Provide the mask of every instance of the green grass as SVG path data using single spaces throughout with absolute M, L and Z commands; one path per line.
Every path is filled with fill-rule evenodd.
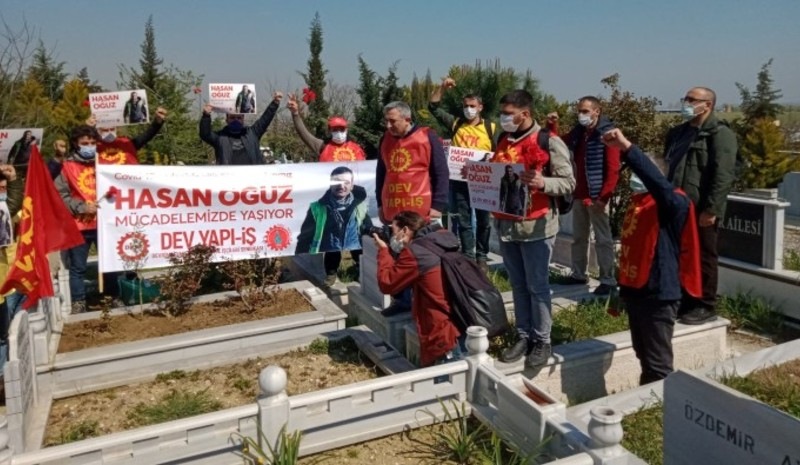
M 605 298 L 580 302 L 576 305 L 561 310 L 554 315 L 551 336 L 553 344 L 563 344 L 579 340 L 583 340 L 627 330 L 629 329 L 627 316 L 613 317 L 607 313 L 608 302 Z
M 744 328 L 761 333 L 777 336 L 782 333 L 784 326 L 784 316 L 776 310 L 772 304 L 763 298 L 750 292 L 738 292 L 731 296 L 722 296 L 718 302 L 717 309 L 720 315 L 730 320 L 732 329 Z
M 206 390 L 193 392 L 174 389 L 153 404 L 138 403 L 127 416 L 131 426 L 142 426 L 162 423 L 220 410 L 223 406 L 220 402 L 212 398 Z
M 782 365 L 769 367 L 757 371 L 743 377 L 735 374 L 722 376 L 719 380 L 721 383 L 750 396 L 773 407 L 796 417 L 800 419 L 800 384 L 797 380 L 800 376 L 800 361 L 796 360 Z
M 329 343 L 328 339 L 322 338 L 317 338 L 310 343 L 307 349 L 310 353 L 318 355 L 327 354 L 329 350 Z
M 800 271 L 800 253 L 795 250 L 785 250 L 783 260 L 783 265 L 784 269 L 794 271 Z
M 622 446 L 642 459 L 650 465 L 661 465 L 663 461 L 663 406 L 659 400 L 657 405 L 641 409 L 635 413 L 624 417 L 622 424 L 624 432 Z
M 490 271 L 487 276 L 496 289 L 501 292 L 506 292 L 511 290 L 511 285 L 508 276 L 507 272 L 504 268 L 501 268 Z
M 85 420 L 73 425 L 72 425 L 65 431 L 63 431 L 59 439 L 56 443 L 48 445 L 56 445 L 69 443 L 100 436 L 101 432 L 97 421 L 91 421 Z

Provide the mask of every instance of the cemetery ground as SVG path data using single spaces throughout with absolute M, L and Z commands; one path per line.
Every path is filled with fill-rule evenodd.
M 275 291 L 271 305 L 257 307 L 251 310 L 245 306 L 239 298 L 227 298 L 205 303 L 194 303 L 186 313 L 177 317 L 170 317 L 150 312 L 139 314 L 132 313 L 105 318 L 65 324 L 59 347 L 59 354 L 87 348 L 145 339 L 222 326 L 311 311 L 314 309 L 301 294 L 293 289 Z
M 56 400 L 51 409 L 45 439 L 45 446 L 66 443 L 156 423 L 163 422 L 252 403 L 258 394 L 258 374 L 269 365 L 277 365 L 286 370 L 289 382 L 287 389 L 289 396 L 380 377 L 379 370 L 361 354 L 351 337 L 335 341 L 317 339 L 305 348 L 274 356 L 252 359 L 239 363 L 206 370 L 188 371 L 180 370 L 159 374 L 154 381 L 124 386 Z

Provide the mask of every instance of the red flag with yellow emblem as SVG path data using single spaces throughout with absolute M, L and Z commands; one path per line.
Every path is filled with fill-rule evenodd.
M 22 307 L 27 309 L 36 304 L 39 298 L 53 296 L 52 284 L 47 256 L 50 252 L 69 248 L 82 244 L 84 240 L 73 219 L 56 190 L 52 180 L 39 152 L 38 148 L 35 144 L 31 150 L 19 227 L 18 247 L 15 260 L 0 290 L 0 295 L 15 289 L 28 297 Z

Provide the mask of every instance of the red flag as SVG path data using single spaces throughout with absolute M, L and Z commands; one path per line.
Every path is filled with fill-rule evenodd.
M 0 294 L 4 294 L 14 289 L 28 296 L 23 307 L 27 309 L 36 304 L 39 298 L 53 296 L 52 284 L 47 256 L 49 252 L 73 247 L 82 244 L 84 240 L 73 219 L 56 190 L 36 145 L 32 145 L 21 215 L 16 259 L 0 289 Z

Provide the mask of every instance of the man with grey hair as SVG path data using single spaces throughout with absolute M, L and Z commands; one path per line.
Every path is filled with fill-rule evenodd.
M 682 115 L 685 122 L 670 129 L 666 137 L 664 157 L 669 166 L 668 178 L 674 186 L 682 189 L 692 201 L 697 219 L 697 229 L 700 240 L 701 274 L 702 278 L 702 296 L 698 298 L 685 294 L 680 310 L 681 322 L 685 324 L 701 324 L 715 319 L 718 281 L 718 224 L 724 219 L 727 197 L 733 185 L 738 145 L 735 133 L 713 113 L 717 97 L 712 89 L 704 87 L 694 87 L 687 92 L 682 100 Z
M 380 218 L 384 224 L 390 224 L 392 219 L 402 211 L 413 211 L 432 221 L 439 222 L 448 200 L 449 173 L 446 156 L 439 136 L 430 128 L 413 124 L 410 106 L 404 102 L 396 101 L 388 104 L 383 109 L 386 131 L 379 143 L 380 155 L 377 162 L 376 183 L 376 195 Z M 410 295 L 396 296 L 395 303 L 383 312 L 384 317 L 410 310 Z

